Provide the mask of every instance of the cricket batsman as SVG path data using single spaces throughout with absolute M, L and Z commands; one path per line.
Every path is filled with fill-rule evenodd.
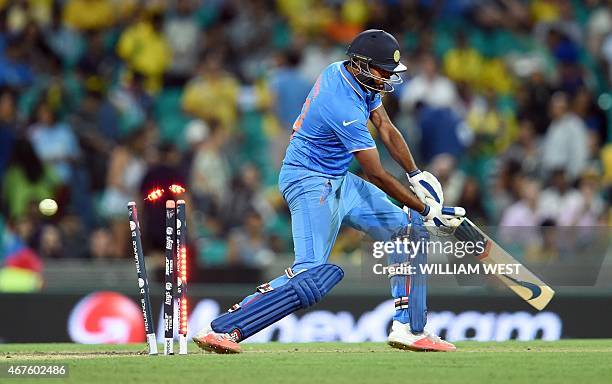
M 279 176 L 279 189 L 290 208 L 295 256 L 294 264 L 285 270 L 285 274 L 259 286 L 255 292 L 212 321 L 211 325 L 197 333 L 193 339 L 200 348 L 220 353 L 237 353 L 241 351 L 238 343 L 295 311 L 309 307 L 320 301 L 343 277 L 343 269 L 327 262 L 341 225 L 345 224 L 364 232 L 376 241 L 392 241 L 400 236 L 419 241 L 429 238 L 426 224 L 451 230 L 460 224 L 460 219 L 442 213 L 443 195 L 440 184 L 432 174 L 419 170 L 402 135 L 390 120 L 381 101 L 381 94 L 394 91 L 393 85 L 401 83 L 400 73 L 407 69 L 400 61 L 399 44 L 393 36 L 382 30 L 368 30 L 359 34 L 351 43 L 347 51 L 348 60 L 331 64 L 321 74 L 310 92 L 296 121 Z M 426 331 L 426 276 L 395 273 L 389 276 L 395 304 L 395 313 L 388 341 L 392 347 L 411 350 L 454 351 L 455 346 Z M 375 143 L 367 127 L 368 119 L 372 122 L 386 148 L 407 174 L 410 190 L 382 167 Z M 421 253 L 411 257 L 405 254 L 388 255 L 389 264 L 426 263 L 426 254 Z M 347 171 L 353 157 L 357 159 L 369 182 Z M 390 202 L 388 195 L 403 204 L 404 210 Z

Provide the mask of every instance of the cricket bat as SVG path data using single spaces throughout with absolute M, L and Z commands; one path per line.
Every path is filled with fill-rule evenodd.
M 535 308 L 539 310 L 544 309 L 551 300 L 555 294 L 554 290 L 521 264 L 518 269 L 518 273 L 504 274 L 495 274 L 501 281 L 522 298 Z M 516 259 L 509 254 L 500 246 L 482 231 L 467 218 L 463 218 L 462 222 L 454 232 L 454 236 L 460 241 L 484 242 L 484 252 L 476 256 L 482 264 L 520 264 Z

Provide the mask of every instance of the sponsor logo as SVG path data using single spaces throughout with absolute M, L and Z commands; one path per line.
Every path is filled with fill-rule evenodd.
M 348 122 L 344 120 L 343 121 L 342 123 L 344 127 L 348 126 L 357 121 L 357 119 L 349 121 Z
M 266 342 L 271 341 L 290 342 L 338 341 L 347 342 L 386 341 L 395 309 L 392 298 L 357 316 L 345 311 L 311 310 L 299 315 L 292 314 L 245 340 L 245 342 Z M 561 337 L 563 326 L 562 321 L 558 314 L 550 311 L 531 313 L 523 311 L 509 312 L 489 312 L 469 311 L 457 312 L 443 311 L 428 313 L 427 329 L 441 335 L 450 341 L 469 340 L 481 341 L 528 340 L 540 339 L 547 340 L 557 340 Z M 118 343 L 145 342 L 142 310 L 131 300 L 125 296 L 114 292 L 98 292 L 82 298 L 71 312 L 68 323 L 69 335 L 73 341 L 81 343 Z M 211 321 L 222 313 L 217 301 L 205 298 L 196 304 L 190 314 L 188 328 L 190 332 L 195 332 L 209 325 Z M 162 338 L 166 325 L 172 316 L 165 317 L 161 308 L 158 325 L 158 337 Z M 232 339 L 241 340 L 240 331 L 236 329 L 231 332 Z M 174 317 L 179 314 L 175 309 Z M 144 301 L 140 304 L 144 309 Z
M 133 221 L 131 221 L 129 222 L 130 228 L 131 231 L 135 231 L 136 227 L 136 223 Z
M 172 317 L 168 315 L 165 315 L 164 318 L 164 331 L 168 331 L 173 329 L 173 326 Z
M 68 333 L 71 339 L 75 342 L 89 344 L 116 343 L 139 343 L 145 341 L 145 334 L 143 324 L 143 315 L 141 309 L 134 301 L 122 294 L 115 292 L 102 291 L 85 296 L 78 302 L 69 315 L 68 326 Z
M 165 275 L 169 275 L 172 274 L 173 270 L 173 260 L 166 259 L 165 262 Z
M 513 278 L 510 276 L 506 274 L 502 274 L 502 275 L 510 280 L 515 283 L 531 291 L 532 296 L 526 300 L 531 300 L 540 296 L 542 292 L 541 288 L 537 285 L 529 282 L 523 281 Z
M 140 265 L 139 261 L 137 245 L 136 241 L 133 241 L 133 248 L 134 256 L 137 272 L 139 275 L 141 272 Z
M 309 311 L 300 316 L 293 313 L 242 342 L 267 342 L 271 341 L 288 342 L 315 342 L 340 341 L 345 342 L 386 341 L 395 310 L 393 298 L 381 303 L 369 311 L 357 316 L 345 311 L 333 312 L 325 310 L 317 310 Z M 534 314 L 522 311 L 497 313 L 493 312 L 465 311 L 457 313 L 444 311 L 442 312 L 428 312 L 426 329 L 441 335 L 450 341 L 471 340 L 479 341 L 530 340 L 540 339 L 547 340 L 558 340 L 562 333 L 562 321 L 558 314 L 547 311 Z M 202 329 L 220 314 L 220 307 L 215 300 L 206 299 L 200 301 L 194 308 L 190 316 L 189 329 Z

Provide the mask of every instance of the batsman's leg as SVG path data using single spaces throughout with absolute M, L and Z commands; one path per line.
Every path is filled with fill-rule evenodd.
M 389 339 L 390 345 L 402 348 L 420 350 L 455 350 L 453 345 L 425 332 L 427 305 L 426 307 L 427 285 L 426 275 L 421 273 L 420 266 L 427 263 L 427 247 L 417 248 L 417 253 L 392 253 L 388 255 L 388 261 L 390 265 L 411 264 L 416 272 L 412 275 L 398 273 L 390 276 L 391 293 L 394 299 L 395 307 L 392 330 Z M 354 186 L 348 190 L 354 195 L 344 200 L 354 202 L 345 218 L 346 222 L 353 227 L 366 233 L 376 241 L 391 241 L 398 237 L 405 237 L 414 242 L 426 242 L 429 238 L 429 234 L 423 224 L 422 216 L 411 209 L 408 214 L 393 204 L 382 190 L 364 180 L 349 173 L 346 178 L 346 183 L 350 182 Z
M 282 276 L 259 286 L 254 294 L 248 296 L 225 313 L 213 320 L 211 327 L 200 332 L 193 339 L 201 348 L 218 352 L 238 352 L 240 349 L 237 343 L 247 338 L 291 313 L 315 304 L 325 296 L 343 277 L 343 272 L 337 265 L 325 264 L 337 236 L 341 222 L 341 212 L 339 208 L 339 196 L 334 192 L 342 186 L 342 178 L 331 179 L 317 176 L 304 178 L 293 184 L 284 193 L 291 212 L 295 255 L 295 261 L 292 268 L 288 268 Z

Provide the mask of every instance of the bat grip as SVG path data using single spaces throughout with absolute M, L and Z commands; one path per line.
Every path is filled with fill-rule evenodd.
M 460 217 L 464 217 L 466 213 L 465 209 L 462 207 L 445 207 L 447 206 L 443 207 L 441 211 L 443 215 L 453 216 Z

